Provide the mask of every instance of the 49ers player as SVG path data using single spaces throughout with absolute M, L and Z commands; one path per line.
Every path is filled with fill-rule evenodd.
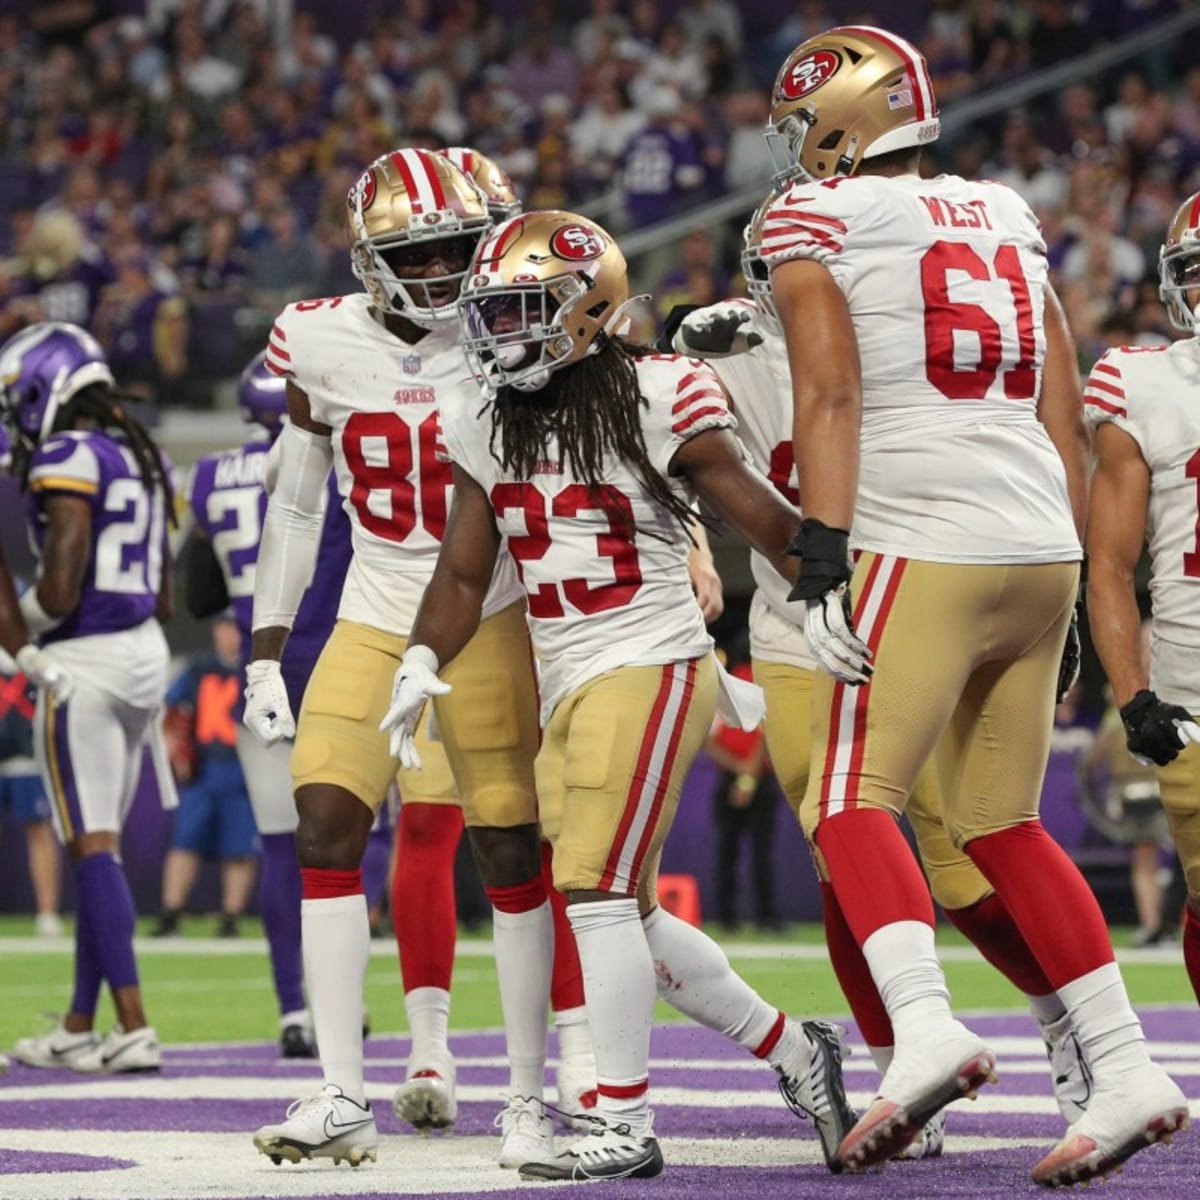
M 742 458 L 719 381 L 697 360 L 651 354 L 619 337 L 630 300 L 624 257 L 606 231 L 570 212 L 529 213 L 502 224 L 480 245 L 463 289 L 466 348 L 492 396 L 443 413 L 446 446 L 454 465 L 455 497 L 436 570 L 421 604 L 385 721 L 407 761 L 427 697 L 441 695 L 475 633 L 502 545 L 518 562 L 539 660 L 544 736 L 536 767 L 544 828 L 554 842 L 554 884 L 566 893 L 582 965 L 599 1094 L 593 1132 L 561 1155 L 533 1158 L 520 1168 L 525 1179 L 571 1180 L 656 1176 L 664 1167 L 648 1103 L 649 1037 L 656 994 L 774 1065 L 789 1103 L 814 1117 L 829 1162 L 853 1117 L 842 1092 L 838 1033 L 824 1022 L 793 1023 L 749 989 L 710 938 L 656 906 L 657 867 L 685 776 L 711 725 L 720 692 L 726 719 L 753 727 L 761 717 L 761 692 L 720 674 L 686 570 L 693 501 L 697 496 L 785 570 L 796 571 L 782 553 L 799 522 L 794 511 Z
M 1089 420 L 1095 428 L 1096 469 L 1093 477 L 1088 519 L 1088 607 L 1092 634 L 1125 726 L 1129 752 L 1156 765 L 1162 800 L 1185 873 L 1188 895 L 1183 938 L 1185 964 L 1194 990 L 1200 1001 L 1200 752 L 1190 744 L 1200 740 L 1200 551 L 1197 543 L 1200 454 L 1200 344 L 1197 338 L 1200 303 L 1200 192 L 1186 199 L 1173 217 L 1160 253 L 1160 292 L 1173 328 L 1189 336 L 1170 345 L 1110 349 L 1093 368 L 1083 395 Z M 1152 560 L 1151 583 L 1152 608 L 1150 669 L 1147 674 L 1140 651 L 1140 619 L 1134 588 L 1134 569 L 1147 540 Z
M 305 971 L 325 1086 L 281 1123 L 259 1129 L 254 1144 L 273 1159 L 323 1156 L 355 1162 L 375 1157 L 378 1133 L 364 1093 L 360 1018 L 369 935 L 360 864 L 373 815 L 395 774 L 395 764 L 378 727 L 421 595 L 433 569 L 451 497 L 450 467 L 440 458 L 439 408 L 457 393 L 478 394 L 464 366 L 456 310 L 460 284 L 477 241 L 491 226 L 483 193 L 446 159 L 428 151 L 404 149 L 383 156 L 364 170 L 348 198 L 353 264 L 366 292 L 292 304 L 280 314 L 270 339 L 267 362 L 286 379 L 289 420 L 278 439 L 278 474 L 266 515 L 255 586 L 254 625 L 245 721 L 267 744 L 296 733 L 291 768 L 299 818 L 296 839 L 303 889 L 302 918 Z M 399 772 L 400 792 L 411 801 L 460 796 L 477 860 L 495 911 L 495 944 L 511 1071 L 511 1101 L 502 1115 L 501 1165 L 512 1165 L 553 1145 L 548 1124 L 528 1099 L 541 1099 L 553 924 L 541 874 L 533 764 L 538 739 L 536 693 L 524 605 L 511 560 L 502 559 L 489 585 L 480 629 L 449 680 L 455 691 L 437 704 L 443 744 L 418 735 L 427 770 Z M 325 480 L 332 465 L 351 524 L 353 552 L 336 624 L 311 677 L 296 727 L 280 674 L 279 660 L 312 567 Z M 445 1045 L 446 1007 L 408 1004 L 414 1043 L 409 1076 L 422 1078 L 430 1124 L 454 1120 L 453 1064 L 436 1055 Z
M 792 388 L 785 347 L 762 254 L 763 223 L 775 194 L 761 204 L 746 227 L 741 266 L 752 300 L 730 300 L 689 312 L 674 334 L 675 348 L 707 358 L 725 386 L 739 422 L 739 435 L 754 464 L 791 504 L 798 501 L 792 437 Z M 935 763 L 929 760 L 919 773 L 906 810 L 933 896 L 949 918 L 1028 999 L 1050 1053 L 1055 1095 L 1063 1115 L 1070 1121 L 1081 1115 L 1090 1091 L 1090 1078 L 1062 1005 L 997 894 L 969 857 L 950 840 L 942 820 L 940 788 Z M 771 758 L 785 796 L 799 820 L 812 757 L 809 718 L 817 666 L 803 632 L 804 609 L 788 600 L 790 585 L 761 554 L 751 552 L 751 570 L 758 585 L 751 602 L 750 629 L 754 676 L 768 698 L 765 730 Z M 821 879 L 822 907 L 831 962 L 877 1067 L 883 1074 L 893 1058 L 893 1029 L 862 952 L 849 929 L 817 853 L 813 854 Z M 937 1114 L 899 1157 L 916 1158 L 941 1154 L 945 1114 Z M 1059 680 L 1060 696 L 1071 683 L 1068 663 Z
M 1045 247 L 1029 206 L 1005 186 L 919 175 L 919 150 L 940 132 L 925 59 L 903 39 L 871 27 L 844 27 L 808 39 L 787 58 L 776 80 L 768 139 L 787 188 L 765 217 L 762 248 L 787 345 L 793 392 L 794 444 L 804 522 L 795 546 L 801 569 L 790 599 L 806 602 L 808 642 L 825 670 L 813 690 L 813 764 L 801 818 L 822 856 L 839 905 L 868 962 L 894 1027 L 896 1052 L 875 1101 L 838 1152 L 848 1166 L 883 1160 L 918 1133 L 932 1113 L 994 1077 L 994 1054 L 954 1016 L 934 944 L 932 907 L 925 881 L 896 824 L 924 762 L 937 750 L 946 831 L 994 887 L 1067 1011 L 1096 1084 L 1086 1111 L 1034 1170 L 1035 1181 L 1050 1185 L 1092 1178 L 1187 1123 L 1182 1092 L 1148 1056 L 1143 1031 L 1129 1003 L 1099 906 L 1079 871 L 1037 820 L 1059 670 L 1075 604 L 1087 492 L 1087 439 L 1070 334 L 1047 278 Z

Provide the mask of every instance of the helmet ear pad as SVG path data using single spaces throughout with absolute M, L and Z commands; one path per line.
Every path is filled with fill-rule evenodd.
M 1189 292 L 1200 292 L 1200 192 L 1196 192 L 1185 200 L 1176 211 L 1168 227 L 1165 241 L 1160 249 L 1159 258 L 1160 298 L 1166 306 L 1169 322 L 1178 332 L 1195 333 L 1197 329 L 1197 309 L 1200 305 L 1189 303 Z

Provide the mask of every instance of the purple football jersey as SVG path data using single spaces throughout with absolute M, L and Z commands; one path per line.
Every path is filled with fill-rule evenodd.
M 166 518 L 164 498 L 158 489 L 147 491 L 132 452 L 118 439 L 103 431 L 73 431 L 53 435 L 38 446 L 32 458 L 29 479 L 32 532 L 40 554 L 44 545 L 46 530 L 45 502 L 52 495 L 65 494 L 87 500 L 92 512 L 91 547 L 79 603 L 76 609 L 42 640 L 46 642 L 117 632 L 135 627 L 154 615 L 162 579 Z
M 242 638 L 243 669 L 248 658 L 252 625 L 255 570 L 268 498 L 263 481 L 269 442 L 257 441 L 228 452 L 203 457 L 195 464 L 188 497 L 200 530 L 209 537 L 225 578 L 226 586 Z M 328 500 L 313 578 L 302 599 L 284 655 L 282 669 L 294 712 L 298 712 L 306 682 L 335 622 L 341 594 L 352 551 L 349 519 L 342 508 L 333 473 L 328 484 Z

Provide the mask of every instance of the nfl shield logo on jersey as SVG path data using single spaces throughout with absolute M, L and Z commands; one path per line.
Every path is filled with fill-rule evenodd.
M 403 356 L 402 363 L 402 367 L 405 373 L 416 374 L 420 372 L 422 363 L 421 355 L 415 354 L 411 354 Z

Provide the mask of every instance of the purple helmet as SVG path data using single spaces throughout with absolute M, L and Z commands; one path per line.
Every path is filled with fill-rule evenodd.
M 246 421 L 258 424 L 273 436 L 278 434 L 287 411 L 286 394 L 286 379 L 274 373 L 266 364 L 266 351 L 255 356 L 242 372 L 239 382 L 239 405 Z
M 78 326 L 62 322 L 42 322 L 30 326 L 12 337 L 0 350 L 0 404 L 6 422 L 23 448 L 30 449 L 51 432 L 61 407 L 84 388 L 97 383 L 114 386 L 114 379 L 100 345 L 88 332 Z

